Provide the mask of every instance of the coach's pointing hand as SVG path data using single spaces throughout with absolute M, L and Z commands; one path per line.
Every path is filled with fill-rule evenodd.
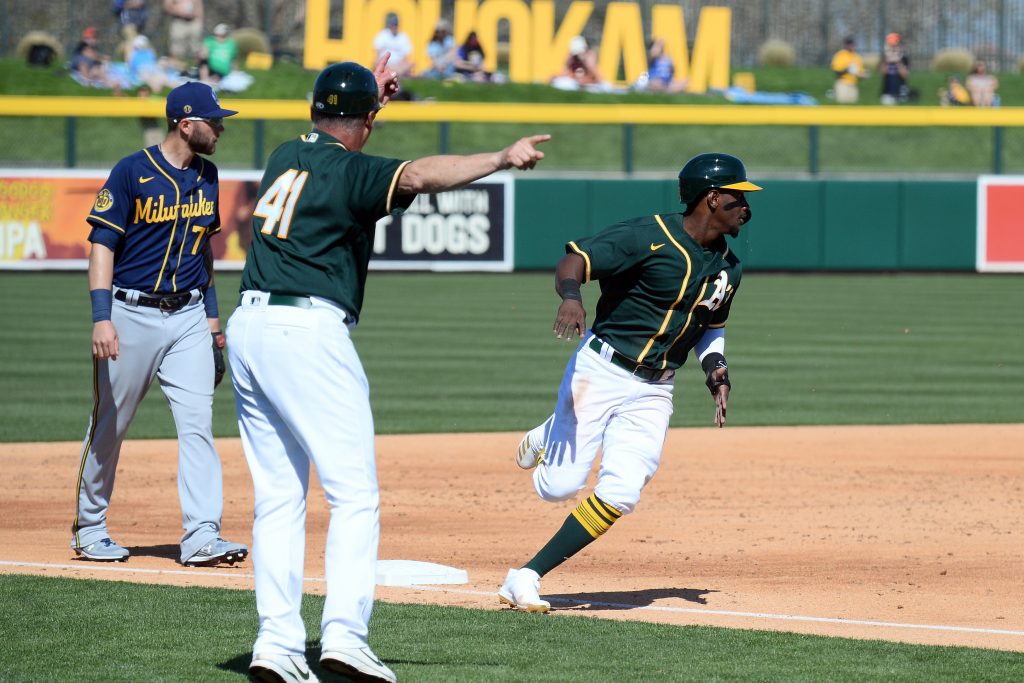
M 378 96 L 379 102 L 382 107 L 388 103 L 393 95 L 395 95 L 400 89 L 397 73 L 389 68 L 388 64 L 391 54 L 389 51 L 382 55 L 374 67 L 373 74 L 378 86 Z
M 552 139 L 550 134 L 530 136 L 522 138 L 503 150 L 501 168 L 505 169 L 513 167 L 518 169 L 525 170 L 534 168 L 537 162 L 545 157 L 544 153 L 536 149 L 536 145 Z

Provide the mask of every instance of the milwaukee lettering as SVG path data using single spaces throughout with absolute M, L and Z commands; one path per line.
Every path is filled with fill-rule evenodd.
M 201 216 L 214 216 L 215 206 L 214 202 L 204 198 L 202 190 L 198 191 L 197 201 L 179 204 L 166 204 L 164 196 L 160 195 L 156 204 L 152 196 L 146 197 L 144 206 L 140 197 L 135 199 L 135 215 L 133 223 L 137 224 L 141 222 L 156 223 L 171 221 L 181 218 L 193 218 Z

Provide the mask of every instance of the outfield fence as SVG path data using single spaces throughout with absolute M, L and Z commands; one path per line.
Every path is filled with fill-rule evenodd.
M 868 107 L 726 106 L 420 102 L 393 102 L 377 118 L 389 133 L 373 137 L 373 153 L 409 158 L 436 153 L 463 153 L 492 148 L 497 142 L 544 130 L 554 134 L 543 171 L 624 174 L 628 176 L 677 169 L 682 158 L 709 149 L 741 150 L 749 165 L 764 173 L 812 176 L 902 174 L 960 177 L 1024 172 L 1024 108 Z M 0 165 L 43 167 L 105 167 L 141 146 L 141 119 L 162 126 L 163 101 L 129 98 L 0 96 L 0 120 L 20 133 L 21 144 L 0 147 Z M 225 106 L 238 110 L 218 148 L 217 161 L 224 168 L 261 169 L 270 150 L 308 125 L 308 102 L 238 99 L 225 101 Z M 113 141 L 106 128 L 117 128 Z

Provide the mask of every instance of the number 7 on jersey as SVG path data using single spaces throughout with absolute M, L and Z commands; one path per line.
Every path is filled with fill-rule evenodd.
M 265 218 L 261 232 L 268 235 L 274 233 L 275 227 L 279 226 L 276 236 L 280 239 L 287 239 L 289 229 L 295 205 L 308 177 L 308 171 L 300 172 L 294 169 L 289 169 L 278 177 L 263 196 L 258 201 L 253 215 Z

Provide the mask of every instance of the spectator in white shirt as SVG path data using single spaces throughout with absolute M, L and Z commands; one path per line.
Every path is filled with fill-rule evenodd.
M 374 38 L 373 45 L 379 60 L 386 51 L 392 53 L 387 66 L 397 73 L 397 77 L 408 77 L 413 75 L 413 64 L 411 60 L 412 46 L 411 40 L 407 34 L 399 31 L 399 20 L 397 14 L 389 13 L 386 18 L 386 26 Z

